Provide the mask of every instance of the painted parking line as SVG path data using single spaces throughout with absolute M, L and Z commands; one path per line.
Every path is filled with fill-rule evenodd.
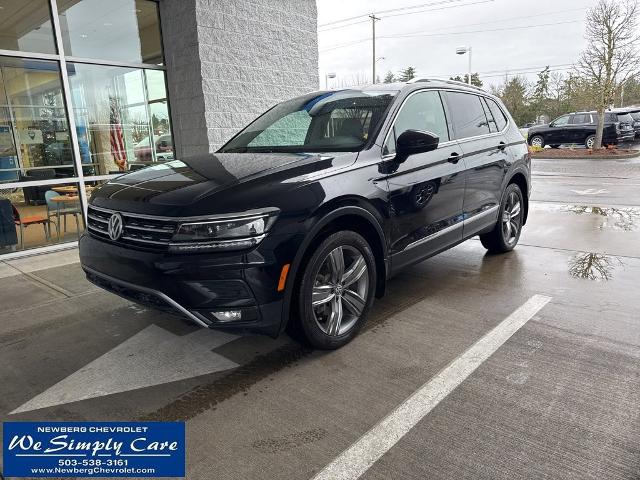
M 152 324 L 132 337 L 14 410 L 9 414 L 14 414 L 158 385 L 236 368 L 238 364 L 221 355 L 214 353 L 212 350 L 237 339 L 236 335 L 209 329 L 199 329 L 187 335 L 178 336 L 158 326 Z
M 377 424 L 315 476 L 313 480 L 356 480 L 362 475 L 450 393 L 468 377 L 501 346 L 550 301 L 551 297 L 536 294 L 515 311 L 413 394 L 383 420 Z

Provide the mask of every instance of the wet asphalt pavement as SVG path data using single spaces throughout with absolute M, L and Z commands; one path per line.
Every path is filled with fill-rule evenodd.
M 73 250 L 52 258 L 34 257 L 0 264 L 0 414 L 3 420 L 187 420 L 187 479 L 310 479 L 397 407 L 536 294 L 552 299 L 370 466 L 361 479 L 640 479 L 640 160 L 535 160 L 530 220 L 515 251 L 504 256 L 489 256 L 475 239 L 405 271 L 390 282 L 387 295 L 377 302 L 366 329 L 347 347 L 335 352 L 312 352 L 288 338 L 238 337 L 202 331 L 175 317 L 135 306 L 85 282 Z

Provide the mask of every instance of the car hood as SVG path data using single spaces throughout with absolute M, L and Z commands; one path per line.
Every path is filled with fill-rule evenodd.
M 302 182 L 308 181 L 309 176 L 321 175 L 348 166 L 356 160 L 358 154 L 341 152 L 321 154 L 273 153 L 221 153 L 201 155 L 151 166 L 113 179 L 94 191 L 91 198 L 91 205 L 131 212 L 173 216 L 210 214 L 222 210 L 229 210 L 222 206 L 228 204 L 242 192 L 242 201 L 236 201 L 232 209 L 255 208 L 262 206 L 257 196 L 266 197 L 294 188 Z M 214 206 L 210 200 L 214 195 L 216 199 Z

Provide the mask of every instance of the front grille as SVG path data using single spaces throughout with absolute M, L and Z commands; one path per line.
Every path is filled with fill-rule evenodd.
M 118 212 L 123 218 L 123 233 L 115 243 L 135 246 L 140 248 L 156 250 L 167 250 L 170 242 L 177 228 L 177 221 L 156 217 L 125 212 Z M 89 233 L 94 236 L 101 239 L 111 241 L 108 230 L 109 220 L 115 211 L 88 205 L 88 220 L 87 224 Z

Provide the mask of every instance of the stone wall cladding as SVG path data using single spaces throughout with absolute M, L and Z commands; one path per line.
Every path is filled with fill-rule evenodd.
M 161 6 L 165 52 L 170 51 L 167 61 L 171 107 L 178 155 L 213 152 L 258 115 L 280 101 L 318 89 L 318 72 L 317 13 L 315 0 L 181 0 L 162 0 Z M 181 27 L 185 38 L 179 38 L 177 46 L 167 44 Z M 192 24 L 181 16 L 189 17 L 189 11 L 195 16 Z M 180 3 L 179 14 L 175 11 L 176 3 Z M 174 19 L 168 13 L 176 14 Z

